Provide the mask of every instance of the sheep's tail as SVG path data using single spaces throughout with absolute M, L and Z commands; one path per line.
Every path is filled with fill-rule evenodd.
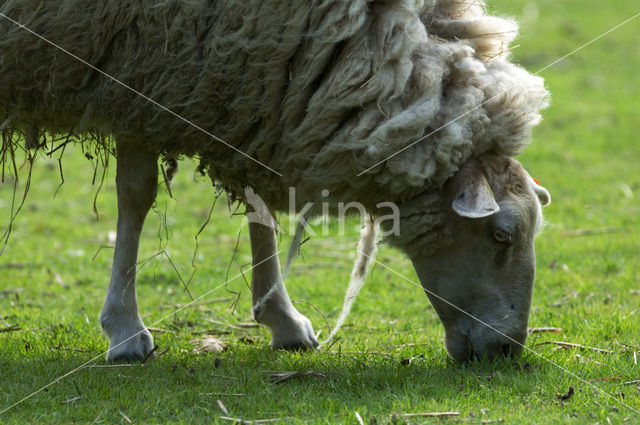
M 331 341 L 344 323 L 358 294 L 363 286 L 371 263 L 375 256 L 377 249 L 376 239 L 377 235 L 377 229 L 375 224 L 373 218 L 368 215 L 364 215 L 362 219 L 363 225 L 360 240 L 358 246 L 358 255 L 354 264 L 349 285 L 344 300 L 342 309 L 335 326 L 325 341 L 321 342 L 321 346 L 326 344 Z

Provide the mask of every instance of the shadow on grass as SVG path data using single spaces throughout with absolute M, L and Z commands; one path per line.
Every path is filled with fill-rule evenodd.
M 346 354 L 317 352 L 309 353 L 275 352 L 269 349 L 239 345 L 224 353 L 198 355 L 175 348 L 158 359 L 145 364 L 108 363 L 97 361 L 47 388 L 0 416 L 0 421 L 17 422 L 36 419 L 40 422 L 87 421 L 100 417 L 108 421 L 122 421 L 122 414 L 134 421 L 201 421 L 226 415 L 246 419 L 293 417 L 302 420 L 311 419 L 318 420 L 359 410 L 369 415 L 387 416 L 395 412 L 456 410 L 483 400 L 489 405 L 502 398 L 502 394 L 527 394 L 535 383 L 544 364 L 534 359 L 520 358 L 516 361 L 507 359 L 492 363 L 478 361 L 460 365 L 438 354 L 412 352 L 412 357 L 404 357 L 405 353 Z M 0 362 L 2 381 L 1 410 L 81 365 L 99 353 L 47 353 L 40 358 L 6 359 Z M 277 383 L 273 372 L 297 372 L 314 372 Z M 224 413 L 218 401 L 222 402 L 228 414 Z

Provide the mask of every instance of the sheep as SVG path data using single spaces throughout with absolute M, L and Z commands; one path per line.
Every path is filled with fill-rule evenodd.
M 492 358 L 520 351 L 525 338 L 535 269 L 533 240 L 541 221 L 541 206 L 551 201 L 548 192 L 532 180 L 514 158 L 527 145 L 549 99 L 542 79 L 509 62 L 508 46 L 517 33 L 517 25 L 509 20 L 485 15 L 483 1 L 429 0 L 311 0 L 222 2 L 204 0 L 52 2 L 9 0 L 0 7 L 0 120 L 3 124 L 3 159 L 17 142 L 37 150 L 57 135 L 99 135 L 98 144 L 115 149 L 118 208 L 117 237 L 111 278 L 100 320 L 109 342 L 108 360 L 146 358 L 154 343 L 139 315 L 135 290 L 135 268 L 140 231 L 157 192 L 158 158 L 198 157 L 204 171 L 234 199 L 247 203 L 247 187 L 263 200 L 270 213 L 249 224 L 254 269 L 252 279 L 255 320 L 271 328 L 273 348 L 310 348 L 318 346 L 311 323 L 292 306 L 280 274 L 273 212 L 291 210 L 290 188 L 295 188 L 295 211 L 311 202 L 310 215 L 318 214 L 321 202 L 334 206 L 341 202 L 356 202 L 375 217 L 379 203 L 390 202 L 398 206 L 399 232 L 392 232 L 389 223 L 381 223 L 387 243 L 407 253 L 445 327 L 447 352 L 455 359 L 465 360 L 475 356 Z

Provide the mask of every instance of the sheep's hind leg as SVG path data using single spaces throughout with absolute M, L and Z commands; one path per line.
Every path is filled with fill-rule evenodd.
M 157 188 L 158 173 L 157 166 L 157 155 L 147 152 L 138 144 L 128 141 L 116 140 L 117 170 L 116 181 L 118 208 L 117 235 L 110 283 L 100 317 L 103 332 L 109 340 L 109 349 L 106 357 L 108 361 L 116 361 L 120 360 L 131 361 L 144 359 L 153 349 L 153 338 L 143 323 L 138 311 L 136 288 L 136 267 L 140 234 L 145 218 L 155 199 Z
M 318 344 L 310 320 L 296 310 L 292 304 L 282 280 L 277 250 L 276 233 L 273 227 L 257 223 L 250 222 L 249 227 L 254 269 L 252 275 L 253 309 L 254 316 L 257 321 L 269 327 L 272 333 L 272 341 L 271 346 L 275 349 L 284 349 L 295 350 L 316 348 Z

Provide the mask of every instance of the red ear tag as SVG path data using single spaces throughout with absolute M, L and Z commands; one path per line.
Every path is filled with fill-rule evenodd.
M 539 187 L 540 185 L 539 181 L 532 177 L 532 179 Z

